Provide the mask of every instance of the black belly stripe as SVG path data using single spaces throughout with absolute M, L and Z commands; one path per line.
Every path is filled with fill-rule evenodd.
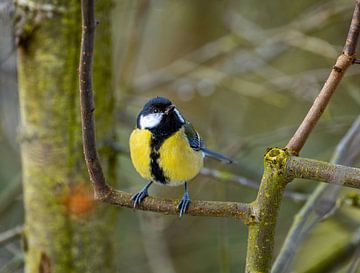
M 152 132 L 151 148 L 150 159 L 151 157 L 150 165 L 151 169 L 151 173 L 155 181 L 159 182 L 163 184 L 170 182 L 170 178 L 166 177 L 163 170 L 159 165 L 159 160 L 160 156 L 159 151 L 161 146 L 166 139 L 178 131 L 183 126 L 184 122 L 180 121 L 176 113 L 172 110 L 166 118 L 162 120 L 160 125 L 149 130 Z
M 152 151 L 150 156 L 151 158 L 151 164 L 150 162 L 151 169 L 151 173 L 155 181 L 159 182 L 163 184 L 167 184 L 169 180 L 167 177 L 165 177 L 164 173 L 161 167 L 159 166 L 158 161 L 158 160 L 160 156 L 158 152 L 154 151 Z
M 153 136 L 151 143 L 151 151 L 150 155 L 151 161 L 150 160 L 151 173 L 155 180 L 160 183 L 164 184 L 168 183 L 169 179 L 165 176 L 163 171 L 161 167 L 160 168 L 159 163 L 158 161 L 160 157 L 159 150 L 161 146 L 162 143 L 164 142 L 165 138 L 154 138 Z

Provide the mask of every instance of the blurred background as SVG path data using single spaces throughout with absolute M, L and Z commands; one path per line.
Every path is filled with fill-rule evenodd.
M 119 152 L 117 189 L 135 193 L 146 184 L 134 170 L 128 156 L 128 137 L 135 125 L 136 115 L 149 98 L 159 95 L 169 97 L 190 121 L 203 137 L 208 147 L 233 157 L 238 164 L 227 166 L 208 160 L 203 172 L 190 183 L 190 195 L 193 200 L 223 200 L 247 202 L 254 200 L 263 169 L 262 158 L 267 147 L 284 147 L 292 135 L 318 93 L 343 46 L 355 3 L 349 0 L 319 1 L 310 0 L 296 1 L 279 0 L 273 1 L 247 0 L 149 1 L 115 0 L 112 16 L 113 24 L 113 84 L 120 98 L 118 113 L 118 141 L 115 145 Z M 242 272 L 245 263 L 247 236 L 247 229 L 241 222 L 229 219 L 185 216 L 182 220 L 175 216 L 168 216 L 126 209 L 117 209 L 117 228 L 113 235 L 118 272 L 155 272 L 159 273 L 192 272 Z M 16 50 L 13 26 L 13 4 L 7 0 L 0 2 L 0 215 L 0 233 L 23 224 L 23 215 L 18 127 L 19 121 L 16 64 Z M 349 242 L 359 225 L 359 208 L 345 204 L 332 215 L 317 225 L 300 247 L 293 266 L 295 272 L 331 272 L 316 269 L 320 261 L 333 257 L 338 257 L 338 267 L 332 267 L 332 272 L 347 272 L 357 257 L 353 249 L 345 255 L 331 256 Z M 330 161 L 336 146 L 359 114 L 360 104 L 360 70 L 356 65 L 349 69 L 322 118 L 301 153 L 304 157 Z M 278 253 L 296 213 L 318 183 L 296 180 L 288 188 L 289 192 L 282 205 L 277 229 L 275 253 Z M 21 272 L 21 251 L 20 240 L 14 240 L 9 243 L 0 245 L 0 272 Z M 166 188 L 156 185 L 149 190 L 151 195 L 180 198 L 184 188 Z M 337 198 L 341 200 L 355 191 L 344 188 Z

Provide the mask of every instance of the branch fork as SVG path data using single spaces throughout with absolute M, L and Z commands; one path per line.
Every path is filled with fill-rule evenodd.
M 341 181 L 342 185 L 360 188 L 360 170 L 338 165 L 296 157 L 300 151 L 325 109 L 348 67 L 357 61 L 354 56 L 360 30 L 360 0 L 357 0 L 351 24 L 343 53 L 338 58 L 328 78 L 310 110 L 294 135 L 285 148 L 272 148 L 267 151 L 264 157 L 264 171 L 257 198 L 253 203 L 205 201 L 192 201 L 186 214 L 200 216 L 218 216 L 239 219 L 249 225 L 248 248 L 246 264 L 246 272 L 269 272 L 272 257 L 277 216 L 286 185 L 296 177 L 313 179 L 330 183 L 335 183 Z M 83 146 L 86 163 L 95 192 L 96 200 L 124 207 L 133 208 L 132 194 L 113 189 L 106 182 L 96 150 L 94 120 L 94 106 L 92 86 L 92 61 L 95 23 L 94 14 L 94 0 L 82 0 L 82 23 L 83 27 L 79 68 L 80 84 L 81 115 L 83 134 Z M 147 197 L 138 209 L 177 215 L 177 206 L 178 200 L 173 200 L 151 197 Z M 351 171 L 351 177 L 345 174 Z

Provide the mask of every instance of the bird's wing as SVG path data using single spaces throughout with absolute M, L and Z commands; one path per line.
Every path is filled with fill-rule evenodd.
M 204 145 L 199 134 L 198 134 L 196 130 L 195 130 L 190 122 L 186 121 L 186 122 L 184 125 L 186 137 L 187 137 L 190 147 L 197 151 L 201 150 L 201 149 Z
M 213 158 L 229 164 L 234 162 L 233 161 L 233 160 L 219 153 L 210 150 L 206 148 L 204 143 L 200 136 L 194 128 L 190 122 L 186 122 L 184 126 L 185 128 L 185 133 L 187 137 L 189 144 L 194 150 L 198 151 L 202 151 L 205 156 Z

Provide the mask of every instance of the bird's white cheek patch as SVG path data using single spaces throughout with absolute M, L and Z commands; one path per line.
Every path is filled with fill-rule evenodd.
M 157 126 L 161 121 L 163 113 L 153 113 L 145 116 L 141 115 L 140 120 L 140 125 L 141 129 L 149 128 L 153 128 Z

